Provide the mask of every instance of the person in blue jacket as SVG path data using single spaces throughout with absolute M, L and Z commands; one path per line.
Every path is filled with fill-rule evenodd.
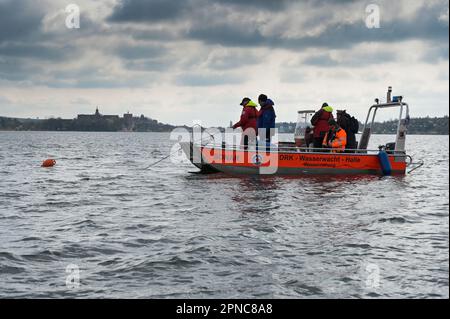
M 274 130 L 270 130 L 275 128 L 275 120 L 276 116 L 274 108 L 274 102 L 270 99 L 264 94 L 261 94 L 258 98 L 258 102 L 261 107 L 258 113 L 257 126 L 258 124 L 258 131 L 264 128 L 266 133 L 265 136 L 265 142 L 270 145 L 272 135 L 274 132 Z

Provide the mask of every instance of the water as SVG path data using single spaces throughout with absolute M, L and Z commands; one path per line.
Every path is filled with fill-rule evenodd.
M 197 170 L 189 164 L 172 165 L 168 160 L 148 170 L 143 170 L 149 163 L 169 153 L 169 134 L 139 133 L 0 132 L 0 297 L 143 298 L 449 298 L 449 141 L 447 136 L 408 136 L 410 154 L 425 161 L 424 167 L 405 177 L 309 177 L 305 178 L 202 176 L 188 173 Z M 57 158 L 57 167 L 46 169 L 39 167 L 42 160 L 49 157 Z M 373 146 L 393 139 L 385 136 L 374 136 Z M 76 270 L 78 266 L 80 279 L 77 287 Z

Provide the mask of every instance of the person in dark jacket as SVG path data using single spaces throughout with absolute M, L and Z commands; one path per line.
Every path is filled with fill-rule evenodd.
M 272 135 L 274 131 L 275 126 L 275 122 L 276 116 L 274 108 L 274 102 L 270 99 L 264 94 L 261 94 L 258 98 L 258 102 L 261 107 L 258 113 L 258 118 L 257 122 L 258 130 L 265 129 L 265 142 L 270 145 Z
M 344 129 L 347 135 L 347 142 L 346 149 L 354 150 L 358 148 L 358 144 L 356 140 L 356 134 L 358 133 L 359 129 L 359 123 L 357 119 L 349 114 L 344 110 L 342 111 L 338 110 L 337 113 L 337 122 L 342 129 Z
M 243 145 L 246 150 L 249 144 L 256 144 L 257 125 L 258 111 L 256 108 L 257 104 L 252 101 L 251 99 L 246 97 L 242 101 L 240 105 L 244 107 L 241 114 L 240 121 L 233 125 L 233 129 L 241 127 L 243 131 L 241 141 L 241 145 Z
M 315 113 L 311 120 L 311 124 L 314 126 L 313 133 L 313 148 L 322 148 L 322 143 L 326 134 L 327 134 L 330 129 L 329 122 L 332 119 L 334 119 L 332 112 L 333 112 L 333 108 L 326 103 L 324 103 L 321 109 Z

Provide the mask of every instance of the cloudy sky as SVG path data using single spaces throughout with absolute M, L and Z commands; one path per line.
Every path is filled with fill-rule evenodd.
M 275 102 L 279 121 L 295 121 L 297 109 L 316 108 L 324 102 L 362 117 L 375 97 L 385 96 L 386 86 L 393 85 L 395 94 L 404 95 L 411 106 L 413 116 L 439 116 L 448 114 L 449 100 L 449 0 L 362 1 L 288 0 L 79 0 L 0 0 L 0 116 L 47 118 L 51 116 L 73 118 L 79 113 L 93 113 L 97 104 L 103 114 L 120 114 L 127 111 L 148 116 L 171 124 L 192 124 L 192 120 L 202 120 L 205 125 L 226 125 L 240 115 L 239 101 L 246 95 L 256 99 L 260 93 L 267 93 Z M 81 19 L 79 29 L 66 28 L 66 6 L 73 3 L 79 6 Z M 366 28 L 367 7 L 374 3 L 380 8 L 380 28 Z

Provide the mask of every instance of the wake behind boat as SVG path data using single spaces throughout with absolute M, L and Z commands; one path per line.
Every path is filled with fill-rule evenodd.
M 222 142 L 220 146 L 213 143 L 197 143 L 193 141 L 180 143 L 182 149 L 191 162 L 203 173 L 215 173 L 220 172 L 229 174 L 272 175 L 318 175 L 322 174 L 337 175 L 367 174 L 378 175 L 405 175 L 409 167 L 413 171 L 424 163 L 414 163 L 412 157 L 406 153 L 406 138 L 409 121 L 409 106 L 400 95 L 391 99 L 391 88 L 390 87 L 386 103 L 382 104 L 376 98 L 376 104 L 370 106 L 359 143 L 356 149 L 347 149 L 343 152 L 338 152 L 334 149 L 328 148 L 314 148 L 302 146 L 302 142 L 306 139 L 307 124 L 313 111 L 300 111 L 296 129 L 295 142 L 281 143 L 277 145 L 249 147 L 245 149 L 241 146 L 227 145 Z M 367 148 L 370 140 L 377 112 L 387 108 L 392 109 L 398 109 L 399 115 L 395 142 L 388 142 L 375 150 Z

